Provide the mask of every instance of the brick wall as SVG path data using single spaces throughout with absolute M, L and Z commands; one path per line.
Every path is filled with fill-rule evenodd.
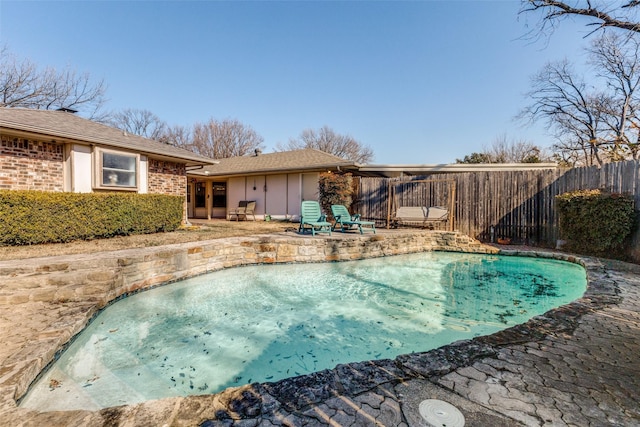
M 171 162 L 160 161 L 152 159 L 148 159 L 148 189 L 149 193 L 163 194 L 183 196 L 186 196 L 186 190 L 187 182 L 185 165 Z
M 21 190 L 63 191 L 63 166 L 64 154 L 63 145 L 51 142 L 37 141 L 20 138 L 16 138 L 2 135 L 0 139 L 0 189 Z

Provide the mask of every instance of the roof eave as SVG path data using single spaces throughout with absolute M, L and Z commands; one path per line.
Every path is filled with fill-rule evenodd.
M 345 167 L 349 172 L 354 165 L 353 163 L 346 162 L 343 164 L 338 164 L 316 165 L 304 167 L 278 168 L 267 168 L 238 171 L 216 172 L 211 170 L 211 168 L 205 170 L 191 171 L 187 172 L 195 175 L 209 177 L 232 177 L 245 176 L 264 175 L 268 174 L 270 175 L 287 173 L 306 172 L 319 172 L 331 170 L 341 170 Z
M 220 163 L 214 159 L 208 160 L 200 156 L 180 156 L 157 152 L 156 151 L 134 148 L 122 142 L 114 141 L 109 139 L 86 137 L 73 133 L 55 133 L 40 129 L 36 127 L 20 126 L 7 122 L 0 122 L 0 131 L 6 131 L 10 133 L 26 137 L 31 137 L 39 139 L 48 139 L 59 140 L 64 143 L 73 143 L 83 145 L 91 145 L 106 146 L 112 148 L 118 148 L 143 154 L 155 159 L 159 159 L 186 164 L 187 166 L 198 165 L 211 165 Z

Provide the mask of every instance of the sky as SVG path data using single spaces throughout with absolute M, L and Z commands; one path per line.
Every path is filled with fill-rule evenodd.
M 149 110 L 170 125 L 188 126 L 211 119 L 237 119 L 263 136 L 266 153 L 298 136 L 306 129 L 330 128 L 339 134 L 348 135 L 374 150 L 373 164 L 446 164 L 489 146 L 497 139 L 526 140 L 544 148 L 554 143 L 543 122 L 530 126 L 514 118 L 526 105 L 531 76 L 547 62 L 566 58 L 578 64 L 585 64 L 584 48 L 588 45 L 586 20 L 565 21 L 550 37 L 535 41 L 524 37 L 538 21 L 538 15 L 519 16 L 520 0 L 312 1 L 0 1 L 0 44 L 21 58 L 28 59 L 42 67 L 69 68 L 108 83 L 106 111 L 119 111 L 130 108 Z

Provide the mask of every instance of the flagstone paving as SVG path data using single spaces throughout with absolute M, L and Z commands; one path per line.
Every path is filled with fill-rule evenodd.
M 339 365 L 334 369 L 272 383 L 248 385 L 213 395 L 172 398 L 94 411 L 39 412 L 16 407 L 15 396 L 27 385 L 11 380 L 25 370 L 37 372 L 43 367 L 32 360 L 48 360 L 52 354 L 35 354 L 44 348 L 53 351 L 70 339 L 69 331 L 82 326 L 97 310 L 95 301 L 78 302 L 50 301 L 43 291 L 35 301 L 24 289 L 3 290 L 0 305 L 0 330 L 3 336 L 0 351 L 0 425 L 33 426 L 316 426 L 426 426 L 417 408 L 424 399 L 440 399 L 455 405 L 465 416 L 467 426 L 640 426 L 640 265 L 580 257 L 588 272 L 589 286 L 583 298 L 537 317 L 526 323 L 490 336 L 455 343 L 429 352 L 400 356 L 395 359 Z M 546 253 L 529 252 L 528 255 L 557 256 Z M 34 341 L 45 342 L 45 346 L 24 344 Z

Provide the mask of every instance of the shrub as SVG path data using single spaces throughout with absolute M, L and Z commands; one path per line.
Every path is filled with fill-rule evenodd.
M 566 249 L 576 252 L 589 255 L 613 257 L 624 257 L 624 243 L 628 241 L 634 228 L 635 216 L 633 196 L 608 193 L 598 190 L 581 190 L 555 196 L 559 215 L 560 236 L 566 241 Z
M 327 215 L 331 215 L 331 205 L 336 204 L 346 205 L 347 209 L 351 206 L 353 193 L 353 181 L 351 173 L 341 174 L 328 172 L 326 173 L 321 173 L 319 179 L 319 192 L 320 204 L 323 210 Z
M 0 194 L 0 245 L 22 245 L 65 242 L 126 235 L 152 233 L 162 231 L 172 231 L 180 226 L 182 220 L 184 197 L 150 194 L 97 193 L 58 193 L 34 191 L 12 191 L 2 190 Z

